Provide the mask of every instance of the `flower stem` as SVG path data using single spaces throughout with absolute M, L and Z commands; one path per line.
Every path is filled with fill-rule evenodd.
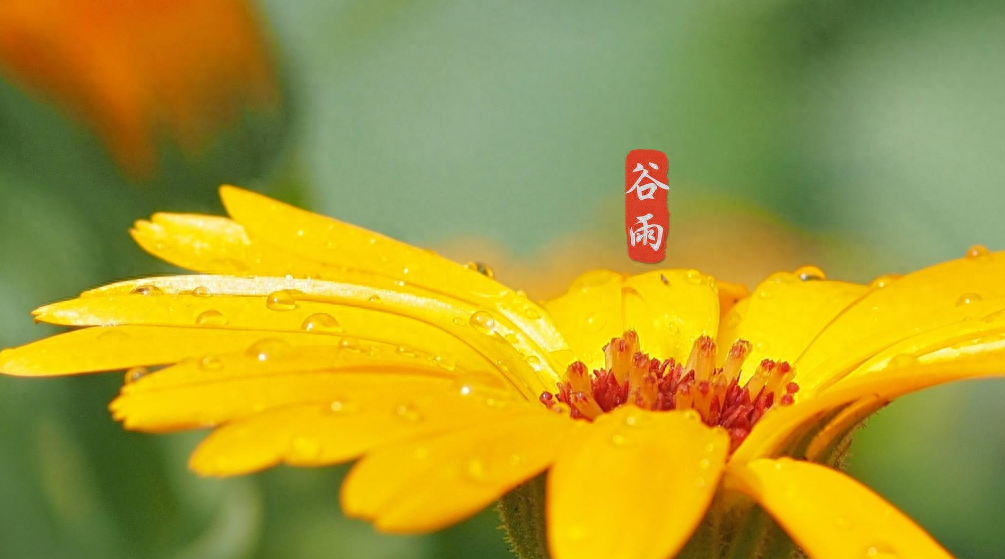
M 547 543 L 545 512 L 545 474 L 541 474 L 505 495 L 500 501 L 498 509 L 507 538 L 513 552 L 519 559 L 550 559 Z

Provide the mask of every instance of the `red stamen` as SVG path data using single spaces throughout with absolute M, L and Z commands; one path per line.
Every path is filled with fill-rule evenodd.
M 632 330 L 605 345 L 606 367 L 590 374 L 584 362 L 575 362 L 568 367 L 565 380 L 559 383 L 555 393 L 544 392 L 539 399 L 548 409 L 561 410 L 557 403 L 568 405 L 570 416 L 577 419 L 591 420 L 627 403 L 655 411 L 695 409 L 708 426 L 723 426 L 730 435 L 733 449 L 737 448 L 760 418 L 776 404 L 784 406 L 793 404 L 799 385 L 792 381 L 795 372 L 788 363 L 763 360 L 744 385 L 740 383 L 741 369 L 752 348 L 750 342 L 739 340 L 733 344 L 721 368 L 716 368 L 716 344 L 707 336 L 698 337 L 685 367 L 671 359 L 661 361 L 639 351 L 638 337 Z

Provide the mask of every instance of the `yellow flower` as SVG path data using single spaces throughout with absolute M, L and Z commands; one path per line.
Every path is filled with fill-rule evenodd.
M 944 382 L 999 373 L 1005 368 L 1005 256 L 976 246 L 966 257 L 867 286 L 828 280 L 814 267 L 772 275 L 747 297 L 745 290 L 691 270 L 663 270 L 629 276 L 599 270 L 580 277 L 565 295 L 538 305 L 479 271 L 353 226 L 293 208 L 247 191 L 225 186 L 221 195 L 231 218 L 163 213 L 137 223 L 132 235 L 146 250 L 167 261 L 203 274 L 150 278 L 108 285 L 35 311 L 38 321 L 82 328 L 0 353 L 0 370 L 10 375 L 43 376 L 131 369 L 111 412 L 130 429 L 153 432 L 215 427 L 190 458 L 193 470 L 208 475 L 243 474 L 282 463 L 315 467 L 360 458 L 341 489 L 344 511 L 391 532 L 425 532 L 465 519 L 504 495 L 504 515 L 529 556 L 542 473 L 546 472 L 547 544 L 554 558 L 666 559 L 709 537 L 707 558 L 778 540 L 778 530 L 754 501 L 813 559 L 948 558 L 937 543 L 887 502 L 834 468 L 851 432 L 870 413 L 902 394 Z
M 0 3 L 0 69 L 21 85 L 55 101 L 95 130 L 121 165 L 136 176 L 150 173 L 156 164 L 157 132 L 166 132 L 190 154 L 204 146 L 209 135 L 238 118 L 242 109 L 273 107 L 279 100 L 279 89 L 258 23 L 251 7 L 244 0 L 182 0 L 167 2 L 124 0 L 6 0 Z

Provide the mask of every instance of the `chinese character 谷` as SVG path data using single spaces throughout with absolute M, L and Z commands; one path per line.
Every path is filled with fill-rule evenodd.
M 639 226 L 629 230 L 629 234 L 631 246 L 641 245 L 648 246 L 655 251 L 660 249 L 662 242 L 664 233 L 663 226 L 656 224 L 650 224 L 648 221 L 653 218 L 653 214 L 649 213 L 642 216 L 638 216 L 636 225 Z
M 625 194 L 635 191 L 639 200 L 653 199 L 657 188 L 668 190 L 668 185 L 650 176 L 648 170 L 641 163 L 637 163 L 632 173 L 641 173 L 632 186 Z M 647 164 L 654 170 L 658 170 L 660 168 L 655 164 L 651 162 Z M 647 179 L 651 182 L 643 183 Z

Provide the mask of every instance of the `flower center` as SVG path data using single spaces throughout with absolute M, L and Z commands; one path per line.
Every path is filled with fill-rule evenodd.
M 677 363 L 674 359 L 660 360 L 640 351 L 637 333 L 628 331 L 605 346 L 606 367 L 589 374 L 587 366 L 579 360 L 568 366 L 565 380 L 557 384 L 558 392 L 543 392 L 539 400 L 550 409 L 564 411 L 562 404 L 568 407 L 571 418 L 589 420 L 628 403 L 653 411 L 695 410 L 707 425 L 724 427 L 731 437 L 733 450 L 739 446 L 765 412 L 777 403 L 783 406 L 792 404 L 799 386 L 793 381 L 794 371 L 788 363 L 763 360 L 744 385 L 740 385 L 741 369 L 751 350 L 751 342 L 739 340 L 732 345 L 722 367 L 716 367 L 716 343 L 706 335 L 697 339 L 686 364 Z

